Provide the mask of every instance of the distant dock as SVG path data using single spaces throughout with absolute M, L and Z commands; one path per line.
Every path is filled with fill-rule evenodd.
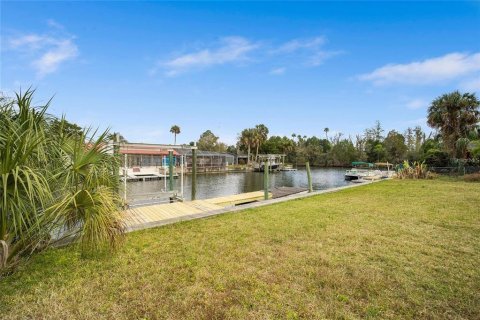
M 127 182 L 143 181 L 160 180 L 169 179 L 169 175 L 155 174 L 153 174 L 137 175 L 130 174 L 126 176 Z M 173 174 L 173 178 L 176 179 L 180 176 L 177 174 Z M 125 179 L 125 177 L 121 176 L 123 177 L 120 177 L 121 180 Z

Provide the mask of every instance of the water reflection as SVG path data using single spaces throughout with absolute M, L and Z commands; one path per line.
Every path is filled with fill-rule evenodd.
M 201 174 L 197 175 L 197 199 L 203 199 L 242 193 L 261 190 L 263 189 L 263 173 L 247 172 L 242 173 L 227 173 Z M 322 168 L 320 169 L 312 169 L 312 176 L 313 188 L 316 190 L 322 190 L 346 185 L 349 183 L 344 180 L 344 170 L 335 168 Z M 289 187 L 308 187 L 306 170 L 292 171 L 270 173 L 270 187 L 276 187 L 286 186 Z M 146 198 L 145 195 L 160 192 L 165 188 L 165 181 L 154 180 L 156 181 L 134 182 L 127 183 L 127 197 L 130 201 L 134 201 Z M 190 200 L 191 194 L 191 176 L 185 176 L 184 183 L 184 196 L 186 200 Z M 174 188 L 180 191 L 180 179 L 174 180 Z

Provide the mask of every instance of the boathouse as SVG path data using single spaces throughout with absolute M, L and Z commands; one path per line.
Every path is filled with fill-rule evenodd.
M 119 150 L 121 156 L 122 168 L 127 167 L 129 173 L 139 172 L 163 174 L 165 170 L 169 165 L 169 150 L 173 150 L 173 163 L 175 168 L 178 169 L 183 161 L 185 173 L 191 171 L 193 158 L 191 146 L 183 145 L 153 144 L 139 143 L 121 143 Z M 199 172 L 222 171 L 226 171 L 228 165 L 234 164 L 235 156 L 228 153 L 221 153 L 201 150 L 197 150 L 197 168 Z

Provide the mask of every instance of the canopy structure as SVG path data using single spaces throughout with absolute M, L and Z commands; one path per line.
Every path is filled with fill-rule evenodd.
M 388 168 L 393 167 L 393 164 L 386 162 L 387 163 L 378 162 L 374 164 L 376 165 L 374 166 L 381 167 L 386 167 Z
M 356 162 L 352 162 L 352 166 L 356 167 L 357 166 L 363 166 L 374 167 L 374 164 L 372 163 L 357 161 Z

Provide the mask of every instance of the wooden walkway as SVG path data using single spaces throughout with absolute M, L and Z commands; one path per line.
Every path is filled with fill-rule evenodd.
M 176 220 L 196 214 L 205 213 L 214 211 L 237 205 L 255 202 L 263 199 L 264 195 L 263 191 L 255 191 L 257 192 L 252 192 L 210 199 L 152 205 L 145 206 L 128 209 L 126 212 L 126 221 L 127 229 L 132 230 L 136 230 L 141 229 L 145 226 L 166 221 Z
M 306 192 L 309 190 L 307 188 L 287 187 L 276 187 L 271 190 L 273 200 L 274 199 L 284 197 L 291 195 L 301 193 Z

